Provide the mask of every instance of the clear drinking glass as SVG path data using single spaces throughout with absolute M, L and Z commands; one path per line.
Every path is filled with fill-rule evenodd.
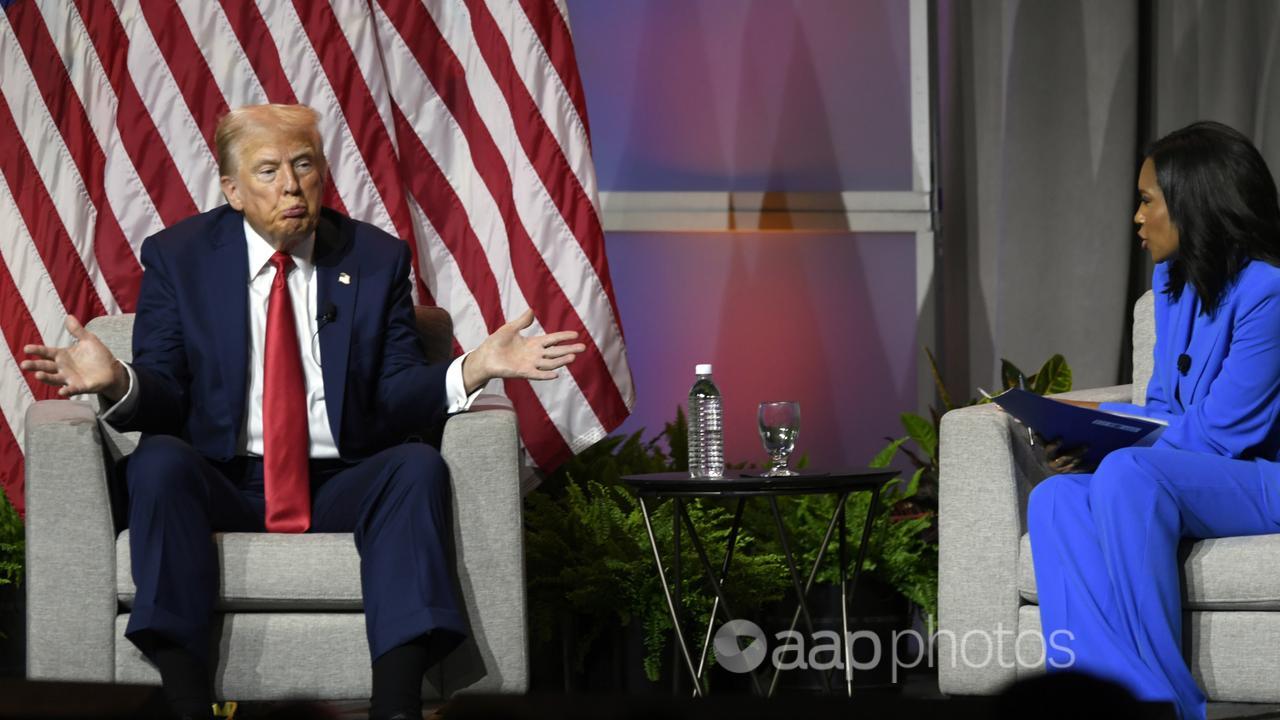
M 788 468 L 789 455 L 793 452 L 800 428 L 800 407 L 798 402 L 792 401 L 760 402 L 758 413 L 758 428 L 765 450 L 770 456 L 770 466 L 764 477 L 794 476 L 798 474 Z

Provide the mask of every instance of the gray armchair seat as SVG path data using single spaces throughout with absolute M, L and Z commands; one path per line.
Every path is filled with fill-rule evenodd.
M 118 532 L 112 521 L 107 473 L 114 460 L 133 451 L 137 434 L 121 435 L 97 421 L 94 404 L 52 399 L 32 405 L 26 417 L 27 673 L 30 679 L 159 684 L 159 675 L 123 635 L 134 594 L 126 530 Z M 214 539 L 222 576 L 212 641 L 216 646 L 215 692 L 218 698 L 244 700 L 368 698 L 370 691 L 370 663 L 361 598 L 358 557 L 351 534 L 218 533 Z M 470 628 L 470 639 L 430 672 L 424 685 L 424 697 L 446 697 L 460 691 L 521 692 L 527 688 L 528 668 L 520 482 L 515 415 L 508 401 L 500 396 L 481 396 L 469 412 L 451 417 L 444 426 L 440 449 L 451 475 L 454 526 L 455 574 Z M 88 325 L 121 359 L 129 360 L 132 315 L 97 318 Z M 437 317 L 423 330 L 429 345 L 435 335 L 450 341 Z M 438 356 L 449 349 L 427 348 Z
M 1045 472 L 1027 445 L 1025 431 L 992 405 L 957 409 L 944 415 L 941 426 L 938 656 L 940 689 L 947 694 L 985 694 L 997 692 L 1016 678 L 1043 671 L 1043 648 L 1026 516 L 1028 494 Z M 1210 539 L 1183 544 L 1184 653 L 1197 680 L 1211 701 L 1280 702 L 1280 535 Z M 1077 399 L 1143 403 L 1152 365 L 1154 326 L 1152 294 L 1148 292 L 1134 305 L 1134 384 L 1077 391 L 1063 395 Z

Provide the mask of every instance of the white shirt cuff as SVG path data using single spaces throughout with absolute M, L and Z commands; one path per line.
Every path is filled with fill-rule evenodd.
M 133 412 L 137 404 L 137 393 L 135 389 L 137 385 L 136 375 L 130 364 L 117 360 L 126 369 L 129 380 L 128 389 L 124 396 L 112 406 L 100 413 L 99 419 L 106 422 L 111 422 L 113 416 L 119 414 L 126 417 Z
M 446 397 L 448 401 L 446 413 L 451 414 L 467 411 L 486 386 L 482 386 L 468 396 L 466 392 L 462 369 L 463 361 L 471 352 L 467 352 L 452 361 L 447 371 L 446 378 Z

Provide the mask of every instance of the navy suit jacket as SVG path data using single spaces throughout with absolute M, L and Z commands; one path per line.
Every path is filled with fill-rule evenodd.
M 1145 407 L 1105 402 L 1102 409 L 1123 411 L 1163 419 L 1170 423 L 1154 446 L 1187 450 L 1235 458 L 1274 461 L 1280 458 L 1280 269 L 1257 259 L 1250 262 L 1227 288 L 1214 314 L 1204 314 L 1194 288 L 1188 282 L 1177 302 L 1163 291 L 1168 281 L 1167 263 L 1158 264 L 1154 272 L 1156 341 L 1154 348 L 1154 371 L 1148 386 Z M 1280 480 L 1280 465 L 1264 461 L 1259 468 Z M 1185 374 L 1178 369 L 1178 357 L 1185 353 L 1191 361 Z
M 144 271 L 133 330 L 133 366 L 138 382 L 138 401 L 131 415 L 111 420 L 118 430 L 181 436 L 206 457 L 222 461 L 235 456 L 246 411 L 249 354 L 248 257 L 243 214 L 225 205 L 187 219 L 146 239 L 140 252 Z M 342 458 L 358 459 L 382 450 L 440 421 L 444 416 L 446 364 L 428 365 L 418 341 L 410 292 L 411 255 L 407 244 L 375 227 L 324 208 L 317 228 L 313 256 L 317 285 L 317 308 L 334 309 L 333 318 L 318 331 L 327 411 L 332 433 Z

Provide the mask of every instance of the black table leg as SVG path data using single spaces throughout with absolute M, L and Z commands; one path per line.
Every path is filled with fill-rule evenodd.
M 726 581 L 736 545 L 736 541 L 739 533 L 746 500 L 744 497 L 739 497 L 736 507 L 734 518 L 728 538 L 725 554 L 720 573 L 716 582 L 721 586 Z M 718 594 L 713 603 L 703 640 L 697 671 L 699 679 L 703 676 L 707 656 L 712 640 L 715 619 L 720 600 Z
M 699 697 L 703 694 L 697 671 L 694 666 L 681 627 L 679 617 L 667 580 L 655 535 L 653 531 L 651 517 L 643 495 L 638 498 L 648 537 L 666 602 L 672 619 L 678 650 L 683 659 L 689 675 L 693 682 L 693 694 Z
M 717 604 L 713 606 L 713 614 L 709 621 L 709 625 L 714 623 L 714 613 L 718 607 L 728 623 L 735 618 L 735 614 L 729 606 L 729 602 L 720 583 L 716 583 L 714 571 L 704 548 L 698 536 L 688 513 L 681 509 L 681 516 L 688 527 L 690 540 L 703 567 L 707 584 L 716 597 Z M 763 695 L 763 690 L 754 671 L 749 671 L 750 676 L 757 695 Z M 704 658 L 706 649 L 704 645 Z
M 837 512 L 832 514 L 804 587 L 804 592 L 807 596 L 814 583 L 817 573 L 829 544 L 839 516 Z M 772 697 L 776 690 L 781 670 L 775 667 L 773 676 L 767 696 Z M 794 631 L 801 615 L 801 608 L 799 604 L 794 612 L 788 631 Z M 844 492 L 837 497 L 837 509 L 843 506 L 850 493 Z
M 848 697 L 852 697 L 853 693 L 852 680 L 852 651 L 849 635 L 848 602 L 846 582 L 847 554 L 846 527 L 847 522 L 846 513 L 846 502 L 841 502 L 838 509 L 839 519 L 839 556 L 840 578 L 840 592 L 842 635 L 842 642 L 845 676 L 846 692 Z
M 845 545 L 845 521 L 843 517 L 843 503 L 841 507 L 840 572 L 842 616 L 844 631 L 843 642 L 845 649 L 845 670 L 846 690 L 849 697 L 853 696 L 852 672 L 852 648 L 849 641 L 848 622 L 848 602 L 855 594 L 858 581 L 862 572 L 870 537 L 878 510 L 880 487 L 872 489 L 866 517 L 865 517 L 852 580 L 847 580 L 847 567 Z
M 796 592 L 800 611 L 804 619 L 811 638 L 815 636 L 816 632 L 808 606 L 807 599 L 808 587 L 801 583 L 795 561 L 791 551 L 786 531 L 776 497 L 770 496 L 768 500 L 774 517 L 785 562 L 792 581 L 793 587 Z M 826 674 L 822 672 L 821 676 L 825 691 L 830 692 L 830 685 Z M 778 672 L 775 668 L 775 686 Z M 830 533 L 829 523 L 828 538 Z
M 674 548 L 673 571 L 673 592 L 675 612 L 673 616 L 673 623 L 678 627 L 677 632 L 683 634 L 683 616 L 682 553 L 681 530 L 679 518 L 683 510 L 683 498 L 675 497 L 673 501 L 672 531 Z M 679 696 L 682 690 L 681 673 L 673 672 L 672 677 L 672 687 L 673 695 Z M 678 666 L 681 658 L 676 654 L 677 650 L 673 647 L 673 667 Z M 681 650 L 687 657 L 689 653 L 687 645 Z

